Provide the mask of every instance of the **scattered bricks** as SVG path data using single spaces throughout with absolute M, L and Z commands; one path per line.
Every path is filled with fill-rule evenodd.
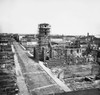
M 18 89 L 16 81 L 17 79 L 15 72 L 15 68 L 13 67 L 15 67 L 14 58 L 14 52 L 13 54 L 11 46 L 12 40 L 11 36 L 6 34 L 7 35 L 3 34 L 1 35 L 0 36 L 0 95 L 9 95 L 7 94 L 12 95 L 14 95 L 18 93 Z M 16 91 L 17 88 L 17 93 Z
M 11 80 L 9 79 L 14 80 L 16 81 L 16 76 L 14 75 L 9 74 L 11 75 L 7 74 L 4 74 L 6 75 L 1 75 L 0 78 L 0 80 Z
M 11 50 L 10 52 L 8 51 L 3 51 L 1 52 L 0 53 L 1 56 L 7 55 L 8 56 L 13 56 L 14 54 Z
M 50 68 L 59 66 L 63 66 L 64 64 L 64 59 L 62 59 L 58 58 L 60 59 L 56 58 L 58 59 L 53 58 L 47 61 L 47 66 Z
M 11 46 L 12 45 L 0 45 L 0 51 L 12 51 Z
M 0 64 L 8 64 L 11 63 L 9 64 L 14 63 L 14 60 L 12 59 L 8 60 L 0 59 L 1 60 Z

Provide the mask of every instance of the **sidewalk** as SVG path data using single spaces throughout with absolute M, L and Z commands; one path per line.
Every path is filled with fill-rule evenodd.
M 29 52 L 31 51 L 27 51 L 28 54 L 32 57 L 34 56 Z
M 24 49 L 22 50 L 26 50 L 26 48 L 22 45 L 20 43 L 20 46 Z
M 50 69 L 44 66 L 43 63 L 44 62 L 39 61 L 40 66 L 47 72 L 58 85 L 66 92 L 72 91 L 66 86 L 68 85 L 65 84 L 56 77 L 54 76 Z
M 26 50 L 28 54 L 32 57 L 34 56 L 30 53 L 30 52 L 29 50 L 28 52 L 24 46 L 20 44 L 20 46 L 24 49 L 22 50 Z
M 19 95 L 29 95 L 27 87 L 25 83 L 24 77 L 23 77 L 20 66 L 18 62 L 17 56 L 15 52 L 15 50 L 12 44 L 12 50 L 15 54 L 14 55 L 15 66 L 17 78 L 17 83 L 20 91 Z

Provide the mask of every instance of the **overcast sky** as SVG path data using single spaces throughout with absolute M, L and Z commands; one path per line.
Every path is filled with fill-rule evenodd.
M 38 24 L 43 23 L 49 23 L 51 26 L 51 34 L 57 34 L 76 35 L 86 35 L 88 31 L 91 35 L 95 35 L 100 34 L 100 0 L 0 0 L 0 32 L 13 33 L 23 33 L 28 34 L 26 33 L 36 34 L 38 29 Z

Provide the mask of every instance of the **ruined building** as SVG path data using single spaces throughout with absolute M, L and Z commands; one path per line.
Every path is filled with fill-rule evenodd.
M 51 27 L 50 25 L 46 23 L 41 23 L 43 24 L 39 24 L 38 27 L 38 45 L 34 47 L 33 52 L 34 52 L 33 54 L 35 59 L 46 62 L 46 63 L 48 66 L 50 68 L 58 66 L 76 65 L 80 65 L 84 64 L 84 65 L 91 61 L 95 61 L 94 60 L 93 58 L 89 56 L 89 58 L 85 56 L 83 56 L 83 52 L 86 51 L 86 48 L 82 47 L 78 46 L 80 45 L 72 44 L 68 46 L 67 45 L 66 43 L 62 44 L 52 44 L 52 42 L 50 38 L 50 27 Z
M 47 60 L 45 59 L 49 60 L 50 54 L 50 47 L 49 49 L 50 43 L 49 44 L 50 37 L 49 39 L 50 32 L 50 28 L 51 26 L 50 25 L 46 23 L 41 23 L 43 24 L 39 24 L 38 27 L 38 46 L 34 48 L 34 55 L 36 56 L 33 56 L 39 60 L 43 61 Z

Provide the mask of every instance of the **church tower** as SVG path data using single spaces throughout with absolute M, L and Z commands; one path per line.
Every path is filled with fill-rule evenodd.
M 46 50 L 48 50 L 49 42 L 50 38 L 49 40 L 50 30 L 51 25 L 50 27 L 50 25 L 46 23 L 41 23 L 43 24 L 39 24 L 38 27 L 38 33 L 39 31 L 38 38 L 38 45 L 39 53 L 38 51 L 39 55 L 39 60 L 44 61 L 44 58 L 46 54 Z

